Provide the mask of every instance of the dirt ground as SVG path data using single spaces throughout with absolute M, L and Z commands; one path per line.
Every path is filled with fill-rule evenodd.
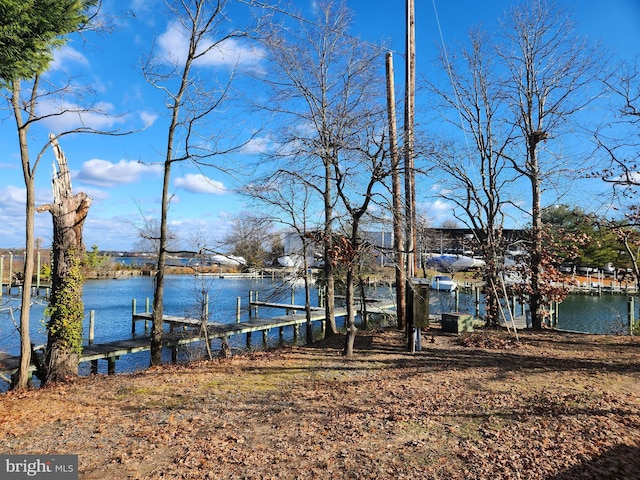
M 478 333 L 461 336 L 426 330 L 422 352 L 405 353 L 403 335 L 394 329 L 360 333 L 354 359 L 341 357 L 341 338 L 313 344 L 184 365 L 159 367 L 135 374 L 81 378 L 70 384 L 0 396 L 0 451 L 7 454 L 51 453 L 79 455 L 80 479 L 158 479 L 162 478 L 273 479 L 640 479 L 640 341 L 634 337 L 577 335 L 557 332 L 520 333 L 520 343 L 503 333 Z

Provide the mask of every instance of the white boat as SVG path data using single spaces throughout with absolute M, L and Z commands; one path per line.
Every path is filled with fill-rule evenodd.
M 231 255 L 219 254 L 215 254 L 210 257 L 210 261 L 214 264 L 218 264 L 224 266 L 236 266 L 234 267 L 246 265 L 246 260 L 242 257 Z
M 442 271 L 449 271 L 449 272 L 466 270 L 474 268 L 479 268 L 485 266 L 485 261 L 481 259 L 457 254 L 427 254 L 425 260 L 427 266 Z
M 301 268 L 304 262 L 304 258 L 300 255 L 296 254 L 287 255 L 277 258 L 277 261 L 280 266 L 285 267 Z
M 451 277 L 443 275 L 436 275 L 432 277 L 430 287 L 432 290 L 441 291 L 455 291 L 457 287 L 457 284 Z

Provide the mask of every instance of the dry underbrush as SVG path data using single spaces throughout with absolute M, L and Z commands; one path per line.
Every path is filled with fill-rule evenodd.
M 520 334 L 520 344 L 502 334 L 475 334 L 462 338 L 430 330 L 422 352 L 404 353 L 402 335 L 394 330 L 361 333 L 356 344 L 356 356 L 350 360 L 340 356 L 341 338 L 307 347 L 294 347 L 207 362 L 158 368 L 131 375 L 84 378 L 73 383 L 24 393 L 11 393 L 0 396 L 0 440 L 2 453 L 78 453 L 81 479 L 215 478 L 428 479 L 627 479 L 640 478 L 640 432 L 639 343 L 635 338 L 591 336 L 549 332 Z

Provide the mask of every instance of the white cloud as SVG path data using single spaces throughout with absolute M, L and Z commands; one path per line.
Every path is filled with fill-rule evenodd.
M 272 152 L 276 150 L 277 146 L 270 137 L 258 137 L 252 139 L 245 145 L 241 148 L 240 152 L 246 154 L 262 154 Z
M 202 174 L 187 174 L 182 177 L 175 180 L 175 186 L 193 193 L 198 193 L 213 194 L 217 195 L 224 194 L 226 190 L 223 183 L 209 178 Z
M 139 114 L 140 118 L 143 122 L 146 128 L 154 124 L 158 117 L 158 115 L 150 112 L 145 111 L 141 111 Z
M 17 187 L 12 185 L 8 185 L 0 191 L 0 210 L 7 212 L 17 212 L 22 211 L 24 214 L 24 206 L 26 202 L 26 189 L 23 187 Z
M 134 161 L 128 161 L 122 160 L 115 164 L 107 160 L 93 159 L 84 163 L 81 169 L 74 177 L 82 183 L 103 187 L 109 187 L 136 182 L 145 174 L 159 175 L 162 171 L 162 165 L 149 165 Z
M 229 38 L 212 47 L 213 41 L 209 39 L 202 40 L 199 53 L 211 48 L 204 56 L 198 59 L 194 64 L 200 66 L 209 67 L 245 65 L 256 65 L 265 57 L 264 50 L 249 46 L 237 39 Z M 177 21 L 168 25 L 167 29 L 158 39 L 158 44 L 160 48 L 160 57 L 170 64 L 184 64 L 188 50 L 188 34 Z
M 66 45 L 54 51 L 54 58 L 50 65 L 50 70 L 60 70 L 66 67 L 69 63 L 73 63 L 83 65 L 89 65 L 88 59 L 79 51 L 67 45 Z
M 77 104 L 67 102 L 43 101 L 38 102 L 38 115 L 50 117 L 43 120 L 43 124 L 56 133 L 67 131 L 76 128 L 92 128 L 98 130 L 106 130 L 111 129 L 116 125 L 124 123 L 128 118 L 125 116 L 117 116 L 113 114 L 115 108 L 111 103 L 105 102 L 100 102 L 90 107 L 83 107 Z
M 88 195 L 92 200 L 97 201 L 104 201 L 110 199 L 111 195 L 107 192 L 96 188 L 86 187 L 77 191 L 82 191 Z

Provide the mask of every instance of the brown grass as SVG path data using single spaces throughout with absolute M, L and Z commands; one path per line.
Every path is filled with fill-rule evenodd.
M 79 454 L 81 479 L 170 478 L 307 478 L 338 479 L 356 478 L 507 479 L 640 478 L 640 433 L 639 342 L 633 337 L 604 337 L 547 332 L 522 334 L 518 345 L 502 333 L 479 333 L 466 337 L 442 334 L 439 330 L 425 331 L 423 352 L 405 353 L 403 336 L 393 329 L 361 333 L 352 360 L 340 356 L 342 337 L 309 346 L 294 347 L 207 362 L 157 368 L 130 375 L 83 378 L 72 383 L 24 393 L 10 393 L 0 397 L 0 440 L 3 453 L 19 454 L 36 453 Z

